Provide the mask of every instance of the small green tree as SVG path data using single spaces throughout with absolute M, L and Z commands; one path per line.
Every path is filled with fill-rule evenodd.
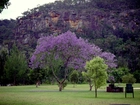
M 31 69 L 27 70 L 29 71 L 28 76 L 29 80 L 34 83 L 36 83 L 36 86 L 37 88 L 45 77 L 46 73 L 47 74 L 45 69 L 37 68 L 33 70 Z
M 93 80 L 92 75 L 89 71 L 88 69 L 86 72 L 82 72 L 82 74 L 84 78 L 89 84 L 90 89 L 88 90 L 92 91 L 93 84 Z
M 18 79 L 22 79 L 23 75 L 24 76 L 27 69 L 27 61 L 25 55 L 26 54 L 22 54 L 15 45 L 16 44 L 14 44 L 10 52 L 10 55 L 8 56 L 6 61 L 5 64 L 4 68 L 6 73 L 6 76 L 8 79 L 13 81 L 13 85 L 17 84 L 16 83 L 17 78 Z
M 132 83 L 132 84 L 136 82 L 136 80 L 133 75 L 134 74 L 129 74 L 131 73 L 128 74 L 123 76 L 122 78 L 122 82 L 125 83 Z
M 73 87 L 75 87 L 75 85 L 78 81 L 79 74 L 78 71 L 75 70 L 71 72 L 73 73 L 70 74 L 70 80 L 73 84 Z
M 97 98 L 97 89 L 106 84 L 107 76 L 107 71 L 106 70 L 108 67 L 105 63 L 104 59 L 103 59 L 99 57 L 96 57 L 91 60 L 86 62 L 86 64 L 85 69 L 89 72 L 87 73 L 91 74 L 92 81 L 95 88 L 95 98 Z
M 115 81 L 119 83 L 124 75 L 128 74 L 130 70 L 129 71 L 128 67 L 120 67 L 116 69 L 115 67 L 110 74 L 114 77 Z

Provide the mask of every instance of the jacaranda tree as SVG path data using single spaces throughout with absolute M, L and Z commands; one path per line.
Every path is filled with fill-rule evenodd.
M 57 36 L 51 35 L 46 37 L 42 37 L 39 39 L 37 44 L 38 44 L 30 60 L 30 67 L 34 68 L 33 69 L 38 67 L 43 68 L 48 68 L 45 70 L 51 70 L 55 78 L 59 85 L 59 91 L 61 91 L 63 87 L 63 84 L 67 78 L 70 69 L 72 68 L 76 70 L 81 70 L 84 68 L 86 61 L 88 61 L 92 59 L 92 58 L 96 56 L 100 56 L 104 58 L 107 65 L 111 67 L 117 66 L 115 64 L 114 55 L 110 53 L 102 52 L 102 50 L 97 46 L 93 44 L 88 43 L 88 41 L 81 38 L 77 38 L 75 34 L 69 31 L 66 32 Z

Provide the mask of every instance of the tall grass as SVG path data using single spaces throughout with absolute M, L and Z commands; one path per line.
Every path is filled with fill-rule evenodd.
M 125 98 L 125 93 L 110 93 L 106 92 L 106 86 L 102 87 L 99 89 L 98 90 L 98 98 L 95 98 L 94 95 L 94 88 L 93 91 L 89 91 L 89 87 L 88 84 L 84 84 L 78 85 L 77 84 L 75 88 L 72 87 L 74 86 L 70 84 L 70 85 L 68 84 L 66 88 L 61 92 L 58 91 L 58 86 L 56 85 L 42 85 L 37 88 L 33 85 L 27 86 L 14 86 L 4 87 L 0 87 L 0 105 L 101 105 L 120 104 L 125 104 L 136 105 L 140 105 L 140 89 L 136 89 L 134 90 L 135 96 L 136 97 L 132 98 L 132 94 L 130 92 L 127 96 L 127 98 Z M 133 86 L 137 88 L 140 88 L 140 84 L 134 84 Z M 123 87 L 126 85 L 122 84 L 120 84 L 118 85 Z

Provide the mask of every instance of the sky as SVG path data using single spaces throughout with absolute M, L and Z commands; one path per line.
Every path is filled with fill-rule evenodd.
M 0 12 L 0 19 L 15 19 L 19 16 L 22 16 L 22 13 L 28 10 L 29 9 L 31 9 L 38 6 L 39 5 L 41 5 L 54 2 L 56 0 L 9 0 L 11 4 L 12 5 L 8 6 L 8 9 L 4 9 L 2 12 L 1 14 Z

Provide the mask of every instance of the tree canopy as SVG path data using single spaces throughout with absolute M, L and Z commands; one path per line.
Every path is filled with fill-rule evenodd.
M 106 71 L 108 67 L 105 63 L 104 59 L 97 56 L 98 57 L 96 57 L 91 60 L 86 62 L 85 70 L 86 69 L 89 77 L 90 76 L 89 78 L 91 79 L 91 83 L 92 81 L 95 88 L 95 97 L 97 97 L 97 89 L 106 84 L 107 76 L 107 71 Z
M 16 44 L 14 44 L 10 52 L 10 55 L 7 56 L 7 59 L 5 63 L 4 67 L 6 74 L 6 76 L 10 81 L 13 85 L 16 85 L 16 81 L 22 79 L 23 79 L 25 73 L 27 69 L 27 62 L 25 54 L 21 53 L 15 45 Z
M 90 44 L 88 41 L 81 38 L 77 38 L 75 34 L 69 31 L 66 32 L 57 36 L 51 35 L 52 36 L 42 37 L 38 40 L 38 44 L 30 60 L 30 67 L 35 68 L 39 68 L 37 67 L 43 68 L 47 67 L 48 68 L 52 71 L 55 78 L 59 84 L 63 84 L 67 77 L 69 73 L 69 69 L 72 68 L 76 70 L 83 70 L 83 69 L 85 65 L 86 61 L 91 60 L 93 57 L 98 56 L 103 57 L 101 58 L 105 59 L 106 64 L 111 68 L 114 67 L 116 67 L 115 61 L 115 57 L 113 54 L 105 52 L 101 52 L 103 51 L 97 46 L 93 44 Z M 58 75 L 60 71 L 61 72 L 61 79 L 60 76 Z
M 1 0 L 0 3 L 0 13 L 1 13 L 3 9 L 8 7 L 10 5 L 9 0 Z
M 105 59 L 106 64 L 111 68 L 113 68 L 117 66 L 116 63 L 115 55 L 111 53 L 107 52 L 103 52 L 99 47 L 93 44 L 90 44 L 88 41 L 81 38 L 77 38 L 75 34 L 70 31 L 68 31 L 64 33 L 57 36 L 52 35 L 44 37 L 42 37 L 38 40 L 38 44 L 30 60 L 31 61 L 30 66 L 33 68 L 37 68 L 38 66 L 42 67 L 46 65 L 44 64 L 48 62 L 43 62 L 45 56 L 47 51 L 48 54 L 53 53 L 58 60 L 58 58 L 62 59 L 63 62 L 65 66 L 69 67 L 73 67 L 75 69 L 80 69 L 84 67 L 86 60 L 89 60 L 93 58 L 91 57 L 99 56 L 104 59 Z

